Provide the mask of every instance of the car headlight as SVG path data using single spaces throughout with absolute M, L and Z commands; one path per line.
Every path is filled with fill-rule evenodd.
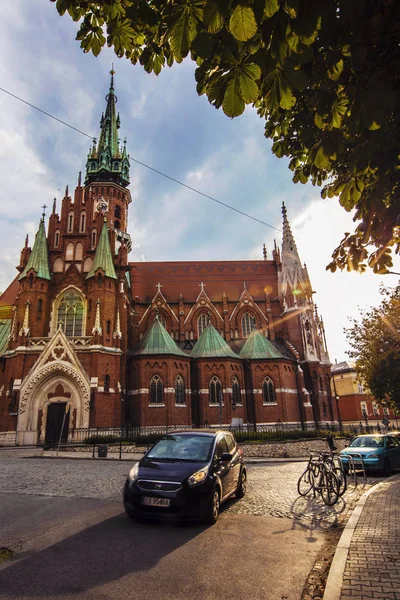
M 138 476 L 139 468 L 139 463 L 136 463 L 132 468 L 129 473 L 128 477 L 131 481 L 135 480 Z
M 367 458 L 378 458 L 380 457 L 379 454 L 375 453 L 370 453 L 372 454 L 368 454 Z
M 190 487 L 193 487 L 202 483 L 206 480 L 207 476 L 207 468 L 204 468 L 196 472 L 188 478 L 188 483 Z

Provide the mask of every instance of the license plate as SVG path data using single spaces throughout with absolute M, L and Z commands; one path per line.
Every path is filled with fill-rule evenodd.
M 166 507 L 170 506 L 170 499 L 164 498 L 147 497 L 143 497 L 142 500 L 142 504 L 148 506 L 155 506 Z

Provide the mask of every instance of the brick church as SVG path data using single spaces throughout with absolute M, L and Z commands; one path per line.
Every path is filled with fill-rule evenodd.
M 255 424 L 281 423 L 287 427 L 314 427 L 315 423 L 337 421 L 337 412 L 331 393 L 329 359 L 322 321 L 312 300 L 312 289 L 306 266 L 301 264 L 284 205 L 282 249 L 275 245 L 270 259 L 264 249 L 261 260 L 150 262 L 128 262 L 131 240 L 127 230 L 129 203 L 129 158 L 125 144 L 119 144 L 120 117 L 116 110 L 113 71 L 104 114 L 100 118 L 100 135 L 89 150 L 84 179 L 80 174 L 73 195 L 66 189 L 59 211 L 55 201 L 46 225 L 44 212 L 31 249 L 27 238 L 20 257 L 17 276 L 0 297 L 0 441 L 15 439 L 17 444 L 33 444 L 53 441 L 61 430 L 60 423 L 66 413 L 65 430 L 122 425 L 159 426 Z

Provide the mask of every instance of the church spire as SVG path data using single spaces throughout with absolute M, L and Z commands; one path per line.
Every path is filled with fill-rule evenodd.
M 285 262 L 285 259 L 293 263 L 296 262 L 300 267 L 301 264 L 296 245 L 287 216 L 287 210 L 285 205 L 283 201 L 282 205 L 283 225 L 283 232 L 282 255 L 282 262 Z
M 95 181 L 113 181 L 125 187 L 129 184 L 129 159 L 124 149 L 120 147 L 118 133 L 120 126 L 120 118 L 116 111 L 116 104 L 118 100 L 114 90 L 114 76 L 115 72 L 113 68 L 110 72 L 111 76 L 111 81 L 109 91 L 106 97 L 106 111 L 102 114 L 100 122 L 100 135 L 98 143 L 93 140 L 93 146 L 90 150 L 86 167 L 86 171 L 85 184 Z
M 107 224 L 105 221 L 100 236 L 92 266 L 87 276 L 87 279 L 92 278 L 100 267 L 104 272 L 104 276 L 116 279 L 116 275 L 112 257 Z
M 25 268 L 19 277 L 20 280 L 24 278 L 30 269 L 33 269 L 36 273 L 37 277 L 44 279 L 50 280 L 49 258 L 47 241 L 45 231 L 44 222 L 44 218 L 42 218 L 39 224 L 39 228 L 36 234 L 34 245 Z

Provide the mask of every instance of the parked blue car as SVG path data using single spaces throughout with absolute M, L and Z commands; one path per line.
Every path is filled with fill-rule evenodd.
M 361 467 L 360 455 L 362 456 L 366 470 L 381 471 L 386 475 L 389 475 L 392 469 L 400 468 L 400 443 L 398 438 L 389 434 L 370 434 L 358 436 L 352 440 L 349 446 L 339 453 L 346 471 L 349 467 L 349 456 L 352 456 L 356 467 Z

